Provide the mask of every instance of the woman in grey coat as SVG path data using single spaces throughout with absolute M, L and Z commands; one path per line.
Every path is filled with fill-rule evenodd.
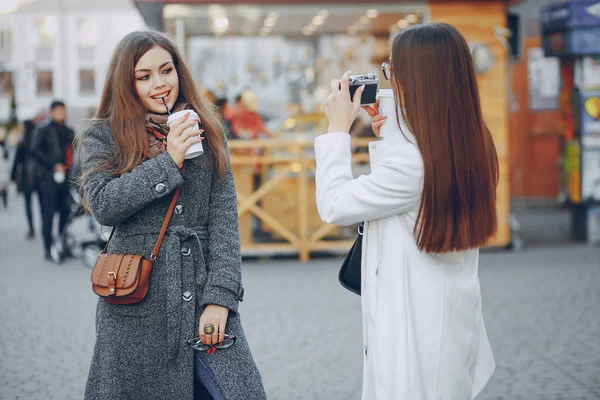
M 266 398 L 261 379 L 243 332 L 238 307 L 244 293 L 241 281 L 241 262 L 235 189 L 222 129 L 211 107 L 196 91 L 191 75 L 171 40 L 160 32 L 130 32 L 118 45 L 109 68 L 100 106 L 79 140 L 84 198 L 99 224 L 117 227 L 107 252 L 122 254 L 140 254 L 149 258 L 175 190 L 180 185 L 182 190 L 152 271 L 148 293 L 140 303 L 116 306 L 99 299 L 96 317 L 96 341 L 85 396 L 89 400 L 181 400 L 204 399 L 227 400 L 260 400 Z M 207 351 L 194 350 L 186 345 L 187 340 L 198 337 L 206 344 L 223 343 L 225 333 L 238 339 L 230 348 Z M 167 107 L 170 112 L 189 109 L 196 112 L 199 117 L 185 115 L 167 127 Z M 203 142 L 204 154 L 185 161 L 184 155 L 189 146 Z

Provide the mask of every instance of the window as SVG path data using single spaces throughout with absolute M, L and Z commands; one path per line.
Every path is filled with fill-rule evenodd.
M 83 95 L 95 95 L 95 70 L 79 70 L 79 93 Z
M 57 25 L 58 23 L 56 17 L 50 16 L 43 19 L 37 20 L 35 25 L 34 38 L 37 38 L 36 44 L 38 48 L 51 48 L 52 46 L 53 38 L 57 31 L 58 26 Z
M 10 96 L 11 94 L 11 90 L 12 72 L 8 71 L 0 71 L 0 96 L 4 97 L 5 96 Z
M 53 74 L 51 70 L 38 70 L 36 73 L 36 93 L 39 95 L 51 95 L 53 91 Z
M 77 19 L 77 42 L 79 48 L 94 48 L 97 43 L 98 35 L 96 21 L 94 18 L 88 17 L 81 17 Z

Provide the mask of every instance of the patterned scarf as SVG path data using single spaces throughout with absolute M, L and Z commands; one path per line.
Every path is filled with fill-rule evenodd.
M 170 114 L 159 114 L 148 112 L 146 118 L 146 130 L 148 135 L 149 147 L 149 158 L 155 157 L 162 152 L 166 151 L 166 139 L 169 132 L 169 128 L 167 124 L 167 120 Z M 187 109 L 193 109 L 186 101 L 178 101 L 170 112 L 172 113 Z

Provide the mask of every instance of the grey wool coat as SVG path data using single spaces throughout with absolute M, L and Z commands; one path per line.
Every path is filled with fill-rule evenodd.
M 260 374 L 253 359 L 242 328 L 238 307 L 244 292 L 241 281 L 241 263 L 236 196 L 231 168 L 224 178 L 213 178 L 207 145 L 203 155 L 187 161 L 184 175 L 166 152 L 145 161 L 129 172 L 119 176 L 92 170 L 115 153 L 116 148 L 109 123 L 93 119 L 82 133 L 82 171 L 87 174 L 83 184 L 85 196 L 94 217 L 103 225 L 117 227 L 108 249 L 109 253 L 150 255 L 176 187 L 182 184 L 182 190 L 152 271 L 147 297 L 139 303 L 128 305 L 113 305 L 98 299 L 96 319 L 96 341 L 85 394 L 86 400 L 192 400 L 194 383 L 194 350 L 185 345 L 186 340 L 197 337 L 199 318 L 204 307 L 209 304 L 224 306 L 230 310 L 225 333 L 236 335 L 237 341 L 233 346 L 212 354 L 200 353 L 207 374 L 218 385 L 225 400 L 260 400 L 266 398 Z

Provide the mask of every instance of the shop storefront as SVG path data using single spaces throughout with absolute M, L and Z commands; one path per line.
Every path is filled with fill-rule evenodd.
M 571 218 L 571 237 L 576 240 L 583 241 L 596 245 L 600 244 L 600 41 L 600 1 L 592 0 L 583 0 L 576 2 L 558 2 L 544 7 L 540 13 L 544 49 L 546 56 L 560 57 L 561 83 L 558 126 L 565 143 L 565 164 L 566 182 Z
M 394 34 L 411 25 L 430 22 L 448 22 L 461 30 L 471 45 L 478 72 L 484 115 L 495 139 L 501 166 L 501 178 L 498 195 L 499 230 L 493 246 L 510 245 L 507 118 L 507 76 L 505 34 L 507 4 L 504 0 L 468 2 L 382 1 L 375 3 L 348 1 L 329 1 L 309 3 L 298 1 L 222 2 L 157 0 L 133 1 L 149 26 L 169 32 L 183 51 L 196 81 L 213 100 L 226 98 L 231 104 L 242 91 L 250 90 L 258 101 L 255 105 L 273 138 L 229 141 L 238 192 L 240 227 L 244 254 L 297 254 L 305 261 L 313 251 L 347 251 L 356 230 L 325 225 L 319 220 L 314 199 L 314 159 L 312 153 L 312 142 L 327 126 L 320 107 L 327 95 L 330 80 L 350 69 L 354 73 L 375 73 L 379 75 L 380 87 L 389 87 L 381 74 L 380 64 L 389 57 L 389 40 Z M 369 119 L 365 115 L 353 127 L 356 136 L 355 173 L 367 172 L 366 146 L 369 140 Z

